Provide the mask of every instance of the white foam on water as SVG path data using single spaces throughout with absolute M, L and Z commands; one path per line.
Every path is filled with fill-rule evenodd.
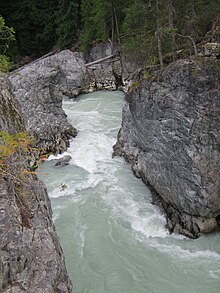
M 54 222 L 56 222 L 60 217 L 60 211 L 63 209 L 65 209 L 65 206 L 63 205 L 58 205 L 53 208 L 53 213 L 52 217 Z
M 52 198 L 56 198 L 69 196 L 74 194 L 75 191 L 74 188 L 68 188 L 68 187 L 64 190 L 61 189 L 61 186 L 57 187 L 54 187 L 53 191 L 50 192 L 50 197 Z
M 204 259 L 208 260 L 212 259 L 216 260 L 220 260 L 220 254 L 219 254 L 216 252 L 208 250 L 195 250 L 195 251 L 183 248 L 181 246 L 170 244 L 166 244 L 156 243 L 152 243 L 152 246 L 155 247 L 162 252 L 168 253 L 170 255 L 175 258 L 177 257 L 183 259 L 187 261 L 189 261 L 195 258 L 200 259 Z
M 72 159 L 69 164 L 74 164 L 82 168 L 90 173 L 98 172 L 98 167 L 100 162 L 111 160 L 112 156 L 112 147 L 113 139 L 108 137 L 103 134 L 93 134 L 86 132 L 81 132 L 71 144 L 68 150 L 68 154 L 72 155 Z
M 150 215 L 152 216 L 138 217 L 134 218 L 131 227 L 135 230 L 141 233 L 146 237 L 148 238 L 151 237 L 155 237 L 162 238 L 169 237 L 169 235 L 168 231 L 164 227 L 166 223 L 164 220 L 164 218 L 162 216 L 155 213 L 156 214 Z
M 215 279 L 219 279 L 220 277 L 220 270 L 215 270 L 217 271 L 210 270 L 209 273 L 210 276 Z
M 63 154 L 51 155 L 47 158 L 47 161 L 55 160 L 59 159 L 63 157 L 65 153 L 61 153 Z
M 150 203 L 146 204 L 147 210 L 142 215 L 139 204 L 138 202 L 134 202 L 129 204 L 130 208 L 127 211 L 127 215 L 130 220 L 132 229 L 140 233 L 146 237 L 146 238 L 155 237 L 164 238 L 169 236 L 169 232 L 165 228 L 166 221 L 164 216 L 157 211 Z
M 103 103 L 101 106 L 99 101 L 95 102 L 90 102 L 85 99 L 78 103 L 69 102 L 64 102 L 64 107 L 70 122 L 78 131 L 77 137 L 71 141 L 69 149 L 61 155 L 54 156 L 50 156 L 48 161 L 58 159 L 66 155 L 71 155 L 70 165 L 74 165 L 79 167 L 68 166 L 66 170 L 71 173 L 63 175 L 63 182 L 60 177 L 52 182 L 50 197 L 56 198 L 66 196 L 70 197 L 66 199 L 73 209 L 67 209 L 74 218 L 73 223 L 65 223 L 71 228 L 70 232 L 74 238 L 73 240 L 74 250 L 77 246 L 77 252 L 75 252 L 80 260 L 79 267 L 82 265 L 80 275 L 82 275 L 82 267 L 85 268 L 85 264 L 88 260 L 87 241 L 87 235 L 90 225 L 87 221 L 93 220 L 92 215 L 91 218 L 86 216 L 92 197 L 96 197 L 97 206 L 91 206 L 91 209 L 98 207 L 104 209 L 103 217 L 106 214 L 106 222 L 111 225 L 110 230 L 119 229 L 118 232 L 123 230 L 122 237 L 116 240 L 129 249 L 131 243 L 137 246 L 137 251 L 140 249 L 147 253 L 153 249 L 157 257 L 161 255 L 170 261 L 179 263 L 179 265 L 185 264 L 192 269 L 201 265 L 209 278 L 213 281 L 220 278 L 220 270 L 217 264 L 220 259 L 220 255 L 209 247 L 196 242 L 191 245 L 185 237 L 180 235 L 170 234 L 165 227 L 166 221 L 164 216 L 160 213 L 159 209 L 151 204 L 147 196 L 146 186 L 140 187 L 138 181 L 134 179 L 130 172 L 130 166 L 128 167 L 121 158 L 116 158 L 112 161 L 112 146 L 114 145 L 116 138 L 115 130 L 119 129 L 118 118 L 114 118 L 114 104 L 108 112 L 107 106 Z M 54 218 L 55 222 L 64 213 L 60 210 L 64 207 L 57 205 L 54 209 Z M 99 108 L 105 110 L 106 114 L 99 113 Z M 58 203 L 62 200 L 54 200 L 54 204 Z M 94 239 L 96 236 L 96 232 L 94 228 Z M 57 177 L 54 173 L 54 168 L 52 176 Z M 111 238 L 114 242 L 114 234 Z M 82 110 L 80 104 L 83 103 Z M 66 188 L 61 187 L 66 184 Z M 139 257 L 137 252 L 137 261 Z M 71 259 L 71 255 L 67 256 Z M 87 291 L 91 290 L 87 287 Z M 125 239 L 124 236 L 130 240 Z
M 145 238 L 156 237 L 162 238 L 169 237 L 169 233 L 165 227 L 166 222 L 165 218 L 159 211 L 156 207 L 147 202 L 139 202 L 134 200 L 133 197 L 135 195 L 126 193 L 123 187 L 117 187 L 119 186 L 110 189 L 109 193 L 105 199 L 107 203 L 111 206 L 115 216 L 122 218 L 124 222 L 129 223 L 130 227 L 136 232 L 142 234 Z
M 53 215 L 52 217 L 54 224 L 60 217 L 60 212 L 58 211 L 54 212 L 53 211 Z
M 78 132 L 85 131 L 94 131 L 95 128 L 96 132 L 98 129 L 102 130 L 103 124 L 102 126 L 101 120 L 105 120 L 105 116 L 101 114 L 97 111 L 81 112 L 74 111 L 74 117 L 71 110 L 65 109 L 65 111 L 72 125 L 73 125 L 77 128 Z
M 80 241 L 80 256 L 83 257 L 84 255 L 85 239 L 85 237 L 86 225 L 82 225 L 84 226 L 81 226 L 79 235 Z

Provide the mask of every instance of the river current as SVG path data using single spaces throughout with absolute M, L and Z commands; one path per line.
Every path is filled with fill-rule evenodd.
M 165 218 L 156 207 L 151 204 L 150 192 L 140 179 L 135 178 L 129 165 L 121 158 L 112 158 L 112 147 L 116 141 L 117 133 L 120 127 L 124 94 L 118 91 L 112 92 L 102 91 L 80 96 L 75 102 L 64 98 L 63 106 L 69 121 L 78 131 L 78 136 L 72 140 L 69 148 L 63 155 L 70 154 L 72 158 L 69 165 L 64 167 L 55 166 L 55 160 L 61 156 L 50 156 L 48 161 L 43 163 L 39 171 L 39 176 L 45 183 L 48 189 L 52 204 L 54 221 L 59 238 L 65 254 L 65 258 L 68 271 L 74 285 L 73 293 L 220 293 L 220 234 L 212 234 L 193 240 L 177 235 L 170 235 L 165 228 Z

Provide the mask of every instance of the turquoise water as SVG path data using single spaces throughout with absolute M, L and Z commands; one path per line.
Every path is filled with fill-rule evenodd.
M 54 221 L 64 252 L 68 271 L 74 285 L 74 293 L 212 293 L 220 293 L 220 234 L 214 234 L 195 240 L 190 240 L 177 235 L 170 235 L 164 227 L 165 219 L 156 207 L 151 204 L 150 191 L 140 180 L 134 177 L 128 164 L 121 158 L 112 158 L 112 147 L 116 141 L 117 133 L 121 123 L 121 111 L 123 104 L 123 92 L 98 92 L 86 95 L 81 95 L 76 102 L 65 100 L 63 105 L 69 120 L 78 130 L 78 136 L 71 141 L 70 148 L 62 155 L 69 154 L 73 157 L 68 167 L 54 167 L 57 157 L 51 156 L 48 161 L 41 166 L 39 176 L 47 186 L 52 204 Z

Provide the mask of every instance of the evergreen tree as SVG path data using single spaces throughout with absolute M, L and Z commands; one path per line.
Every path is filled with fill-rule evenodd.
M 106 20 L 108 15 L 109 9 L 109 1 L 105 0 L 82 0 L 81 7 L 81 13 L 83 26 L 80 38 L 81 46 L 83 50 L 87 48 L 94 40 L 98 41 L 105 40 L 108 38 L 108 31 L 107 22 Z
M 154 64 L 163 61 L 164 57 L 168 55 L 175 59 L 177 50 L 182 49 L 196 51 L 196 44 L 202 40 L 207 31 L 211 29 L 215 20 L 220 16 L 220 0 L 134 0 L 74 0 L 70 1 L 64 0 L 1 0 L 0 5 L 0 12 L 5 19 L 8 26 L 12 26 L 16 32 L 16 54 L 25 55 L 36 57 L 48 52 L 56 45 L 62 48 L 70 46 L 79 41 L 82 49 L 86 49 L 92 42 L 112 40 L 113 43 L 121 43 L 124 51 L 138 56 L 138 60 L 149 64 Z
M 58 45 L 62 48 L 69 45 L 75 41 L 76 42 L 79 33 L 80 25 L 80 2 L 82 1 L 77 1 L 59 0 L 58 11 L 57 9 L 56 16 L 56 33 Z
M 57 6 L 57 0 L 54 1 L 50 0 L 32 0 L 8 1 L 2 0 L 0 4 L 0 10 L 8 23 L 13 26 L 16 32 L 16 41 L 17 53 L 24 55 L 30 55 L 34 57 L 39 56 L 49 51 L 55 42 L 55 37 L 54 16 L 55 10 Z
M 5 55 L 7 52 L 9 48 L 10 43 L 15 40 L 14 33 L 15 35 L 13 28 L 11 28 L 5 25 L 5 21 L 3 17 L 0 14 L 0 72 L 5 72 L 9 71 L 11 64 L 8 57 Z

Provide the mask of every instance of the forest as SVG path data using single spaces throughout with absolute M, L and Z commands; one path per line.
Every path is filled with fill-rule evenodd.
M 9 56 L 12 60 L 19 60 L 28 56 L 31 60 L 52 51 L 68 48 L 85 51 L 93 44 L 100 42 L 110 41 L 120 47 L 123 52 L 135 57 L 144 64 L 154 64 L 161 63 L 166 59 L 175 59 L 179 50 L 187 50 L 188 55 L 196 53 L 196 46 L 203 41 L 207 33 L 211 31 L 213 27 L 218 28 L 218 38 L 220 34 L 220 0 L 124 0 L 76 0 L 72 1 L 62 0 L 0 0 L 0 60 Z M 208 41 L 216 41 L 209 38 Z

